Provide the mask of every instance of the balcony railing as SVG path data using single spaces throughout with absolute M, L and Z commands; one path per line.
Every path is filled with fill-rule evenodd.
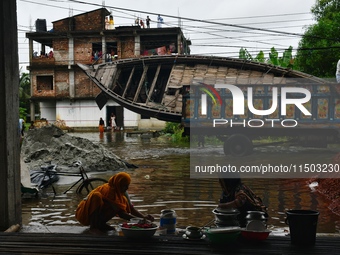
M 40 57 L 36 57 L 32 58 L 31 65 L 34 66 L 51 66 L 55 65 L 55 59 L 54 57 L 48 58 L 50 57 L 41 56 Z

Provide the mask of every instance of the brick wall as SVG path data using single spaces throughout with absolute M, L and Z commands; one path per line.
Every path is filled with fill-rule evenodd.
M 118 46 L 121 46 L 118 49 L 120 48 L 120 55 L 119 57 L 123 59 L 126 58 L 130 58 L 135 57 L 134 50 L 134 37 L 124 37 L 123 39 Z
M 108 11 L 107 13 L 104 9 L 99 9 L 94 11 L 71 17 L 54 22 L 53 23 L 53 28 L 54 32 L 78 31 L 99 31 L 104 29 L 105 27 L 105 15 L 108 15 Z
M 103 14 L 102 13 L 101 10 L 94 12 L 92 12 L 82 15 L 78 16 L 75 17 L 75 27 L 74 31 L 96 31 L 103 30 L 104 28 L 104 21 L 105 17 L 101 15 Z
M 81 39 L 75 39 L 74 42 L 74 59 L 76 63 L 78 62 L 84 64 L 89 64 L 91 63 L 92 49 L 92 41 L 96 41 L 97 42 L 101 40 L 101 38 L 93 39 L 95 38 L 87 39 L 86 40 L 83 38 Z
M 56 92 L 55 93 L 57 98 L 69 97 L 69 74 L 68 70 L 57 70 L 56 69 L 54 78 L 55 80 L 55 88 Z
M 68 44 L 68 40 L 66 37 L 65 39 L 61 38 L 62 39 L 57 39 L 53 40 L 53 46 L 55 62 L 56 65 L 67 65 L 69 60 L 69 56 L 68 51 L 69 49 Z
M 80 97 L 90 98 L 88 97 L 93 97 L 93 98 L 98 94 L 100 93 L 100 89 L 83 73 L 83 71 L 78 69 L 75 73 L 75 78 L 76 82 L 75 89 L 75 97 L 82 98 Z

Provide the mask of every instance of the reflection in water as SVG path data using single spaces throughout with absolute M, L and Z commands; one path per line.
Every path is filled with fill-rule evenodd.
M 161 210 L 168 208 L 175 209 L 177 216 L 178 226 L 196 225 L 201 227 L 215 218 L 212 212 L 217 203 L 221 192 L 217 179 L 191 179 L 189 170 L 190 158 L 189 148 L 172 144 L 168 140 L 160 138 L 142 139 L 138 136 L 127 137 L 124 132 L 107 132 L 101 138 L 98 131 L 94 133 L 78 133 L 72 134 L 102 144 L 123 159 L 138 166 L 138 168 L 126 170 L 132 177 L 132 183 L 129 188 L 129 192 L 136 207 L 143 212 L 153 214 L 158 222 Z M 318 232 L 327 233 L 339 232 L 339 217 L 333 214 L 328 208 L 329 201 L 316 192 L 311 192 L 306 179 L 244 179 L 245 184 L 252 188 L 263 200 L 269 209 L 268 227 L 277 233 L 284 233 L 288 228 L 285 222 L 285 211 L 291 209 L 311 209 L 320 211 L 318 227 Z M 82 198 L 75 194 L 75 189 L 65 195 L 61 195 L 72 183 L 73 179 L 63 177 L 56 185 L 58 197 L 52 198 L 23 199 L 23 225 L 78 225 L 74 213 L 77 205 Z M 306 149 L 304 153 L 300 151 L 300 157 L 304 157 L 307 162 L 312 152 L 313 156 L 319 155 L 323 158 L 329 158 L 336 152 L 331 150 L 310 151 Z M 270 149 L 266 150 L 262 149 L 255 152 L 255 157 L 264 154 L 274 162 L 282 156 L 282 151 Z M 107 171 L 108 172 L 92 173 L 90 175 L 108 179 L 115 172 Z M 211 148 L 211 150 L 220 153 L 221 148 Z M 118 222 L 118 218 L 112 220 L 112 224 Z

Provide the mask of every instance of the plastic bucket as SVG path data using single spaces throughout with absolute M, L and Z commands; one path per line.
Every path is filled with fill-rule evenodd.
M 177 220 L 175 211 L 171 209 L 166 209 L 161 211 L 160 222 L 160 227 L 163 227 L 167 229 L 167 234 L 174 234 L 176 230 L 176 222 Z
M 290 233 L 291 243 L 295 245 L 314 245 L 316 238 L 316 231 L 319 213 L 318 211 L 308 210 L 290 210 L 286 212 L 287 216 L 285 221 L 289 226 Z

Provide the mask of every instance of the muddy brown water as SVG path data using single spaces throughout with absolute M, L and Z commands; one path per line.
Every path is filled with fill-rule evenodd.
M 212 211 L 216 206 L 221 192 L 217 179 L 192 179 L 189 172 L 190 156 L 189 147 L 175 144 L 166 138 L 157 138 L 145 139 L 138 135 L 128 136 L 123 132 L 108 132 L 103 135 L 93 131 L 93 133 L 72 133 L 71 135 L 82 137 L 103 145 L 124 160 L 139 167 L 126 170 L 132 177 L 132 183 L 128 189 L 133 202 L 140 211 L 151 214 L 155 217 L 155 221 L 159 223 L 161 209 L 174 209 L 177 214 L 177 226 L 186 226 L 191 225 L 202 226 L 215 218 Z M 285 223 L 286 211 L 290 209 L 311 209 L 320 211 L 317 233 L 340 233 L 340 217 L 331 212 L 328 208 L 330 201 L 311 188 L 305 179 L 244 179 L 244 183 L 248 185 L 261 197 L 269 209 L 268 228 L 277 234 L 284 234 L 288 231 L 288 227 Z M 80 226 L 74 216 L 77 205 L 82 198 L 75 193 L 75 188 L 66 194 L 62 194 L 78 177 L 61 176 L 59 181 L 54 185 L 58 196 L 40 196 L 36 198 L 24 197 L 22 201 L 22 211 L 23 225 L 32 226 Z M 313 154 L 313 158 L 320 156 L 320 160 L 329 161 L 339 150 L 334 148 L 330 149 L 304 149 L 299 150 L 299 156 L 308 160 Z M 254 154 L 264 155 L 274 161 L 282 157 L 282 153 L 296 153 L 296 148 L 281 148 L 279 146 L 255 149 Z M 101 177 L 107 179 L 116 172 L 109 169 L 105 172 L 89 173 L 94 177 Z M 115 217 L 110 223 L 115 224 L 122 221 Z M 222 149 L 214 147 L 210 150 L 220 153 Z

